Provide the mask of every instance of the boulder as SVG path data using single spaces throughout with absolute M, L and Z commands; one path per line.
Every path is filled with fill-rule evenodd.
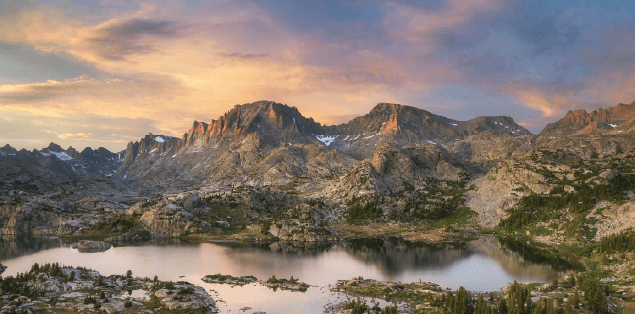
M 77 248 L 80 253 L 91 253 L 104 252 L 111 248 L 112 247 L 109 243 L 102 241 L 98 241 L 82 240 L 77 243 Z

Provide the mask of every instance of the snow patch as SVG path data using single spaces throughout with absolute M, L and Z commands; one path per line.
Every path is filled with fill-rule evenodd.
M 329 146 L 335 139 L 338 135 L 333 136 L 317 135 L 316 134 L 316 138 L 320 141 L 322 142 L 327 146 Z
M 156 142 L 163 143 L 166 141 L 163 137 L 159 136 L 156 136 L 155 139 Z
M 436 143 L 432 141 L 428 140 L 425 141 L 431 144 L 436 145 Z
M 380 131 L 382 131 L 384 126 L 386 123 L 387 122 L 383 122 L 381 126 L 378 134 L 382 132 Z
M 41 152 L 40 154 L 43 156 L 48 156 L 52 154 L 48 153 Z
M 611 123 L 607 124 L 613 128 L 616 128 L 618 126 L 614 124 L 609 124 Z
M 458 125 L 454 123 L 450 123 L 452 124 L 451 125 L 456 126 Z
M 65 152 L 59 152 L 49 151 L 49 153 L 54 154 L 58 159 L 63 160 L 69 160 L 74 159 Z

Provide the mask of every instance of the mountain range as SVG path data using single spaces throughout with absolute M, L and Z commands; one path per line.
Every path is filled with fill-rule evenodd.
M 284 185 L 294 181 L 311 181 L 322 178 L 334 178 L 383 158 L 390 151 L 398 150 L 408 161 L 409 167 L 419 168 L 414 176 L 446 178 L 457 177 L 459 172 L 485 172 L 492 159 L 481 154 L 502 139 L 521 145 L 529 141 L 535 144 L 537 138 L 601 134 L 625 135 L 632 132 L 635 121 L 635 102 L 588 113 L 584 110 L 569 111 L 561 120 L 550 124 L 536 137 L 508 116 L 484 116 L 465 121 L 454 120 L 413 107 L 380 102 L 367 114 L 340 125 L 322 125 L 302 115 L 296 108 L 270 101 L 260 101 L 236 106 L 219 118 L 208 123 L 195 121 L 190 129 L 181 138 L 150 134 L 136 142 L 130 142 L 124 151 L 113 153 L 104 148 L 92 149 L 87 147 L 81 153 L 72 147 L 65 149 L 54 143 L 40 150 L 17 150 L 8 145 L 0 148 L 0 157 L 41 167 L 63 174 L 98 174 L 126 181 L 152 182 L 157 179 L 167 186 L 176 182 L 183 184 L 267 185 Z M 445 164 L 453 164 L 451 173 L 436 170 L 448 170 Z M 424 160 L 428 161 L 423 168 L 419 167 Z
M 49 146 L 40 150 L 35 149 L 31 151 L 23 149 L 19 151 L 7 144 L 3 147 L 0 147 L 0 157 L 10 160 L 27 163 L 36 166 L 40 166 L 59 173 L 68 174 L 100 174 L 106 176 L 113 176 L 123 161 L 124 151 L 118 153 L 114 153 L 102 147 L 94 150 L 89 147 L 80 152 L 71 146 L 67 149 L 64 149 L 57 144 L 51 142 Z
M 195 181 L 207 184 L 246 185 L 284 185 L 296 181 L 311 183 L 327 178 L 335 178 L 352 170 L 358 163 L 383 152 L 388 147 L 411 147 L 408 159 L 419 153 L 423 159 L 436 157 L 422 155 L 447 154 L 447 150 L 468 138 L 484 134 L 498 138 L 530 135 L 529 131 L 518 125 L 509 117 L 481 117 L 466 121 L 455 121 L 414 107 L 383 103 L 378 104 L 368 114 L 356 118 L 345 124 L 325 126 L 303 116 L 296 108 L 269 101 L 261 101 L 249 104 L 238 105 L 221 117 L 208 123 L 195 121 L 189 131 L 180 138 L 167 138 L 158 141 L 152 133 L 140 141 L 128 144 L 122 165 L 115 177 L 125 180 L 136 180 Z
M 78 151 L 71 147 L 64 149 L 53 143 L 41 150 L 19 151 L 7 145 L 0 149 L 0 189 L 3 193 L 0 202 L 0 234 L 29 232 L 45 235 L 63 235 L 81 230 L 129 237 L 130 225 L 139 234 L 158 236 L 176 236 L 195 233 L 222 233 L 233 227 L 235 233 L 275 217 L 288 216 L 284 223 L 272 224 L 266 235 L 281 239 L 327 239 L 342 231 L 324 231 L 324 221 L 354 222 L 359 220 L 402 221 L 427 221 L 439 219 L 468 208 L 477 213 L 478 225 L 489 227 L 497 225 L 522 198 L 534 194 L 542 195 L 562 190 L 572 194 L 580 184 L 606 185 L 618 169 L 625 169 L 635 153 L 635 139 L 632 135 L 635 115 L 635 103 L 587 112 L 583 110 L 569 112 L 564 118 L 548 126 L 538 135 L 534 135 L 507 116 L 487 116 L 460 122 L 413 107 L 386 103 L 379 103 L 367 114 L 340 125 L 322 125 L 303 115 L 295 108 L 269 100 L 236 106 L 219 118 L 208 122 L 195 122 L 181 138 L 151 134 L 128 144 L 124 151 L 113 153 L 103 148 Z M 301 217 L 301 223 L 290 224 L 288 219 Z M 134 219 L 128 224 L 118 225 L 127 219 Z M 76 218 L 79 209 L 83 218 Z

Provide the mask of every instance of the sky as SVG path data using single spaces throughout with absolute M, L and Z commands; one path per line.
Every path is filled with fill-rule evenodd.
M 237 105 L 266 99 L 297 107 L 302 114 L 324 124 L 341 123 L 370 111 L 379 102 L 389 102 L 413 106 L 460 121 L 486 115 L 508 115 L 535 134 L 571 110 L 604 108 L 635 101 L 635 5 L 632 1 L 454 0 L 377 0 L 306 1 L 260 0 L 141 1 L 107 0 L 57 0 L 25 1 L 0 0 L 0 146 L 7 144 L 17 148 L 39 149 L 54 141 L 65 148 L 104 147 L 118 152 L 129 143 L 149 133 L 182 137 L 194 120 L 210 122 Z

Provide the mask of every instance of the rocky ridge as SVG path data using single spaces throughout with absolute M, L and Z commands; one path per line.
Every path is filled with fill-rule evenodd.
M 632 129 L 632 119 L 635 118 L 635 102 L 628 104 L 618 104 L 617 106 L 605 109 L 600 108 L 589 113 L 583 109 L 568 112 L 565 117 L 554 123 L 547 125 L 539 135 L 546 136 L 582 135 L 584 134 L 617 134 L 625 132 L 630 132 Z

